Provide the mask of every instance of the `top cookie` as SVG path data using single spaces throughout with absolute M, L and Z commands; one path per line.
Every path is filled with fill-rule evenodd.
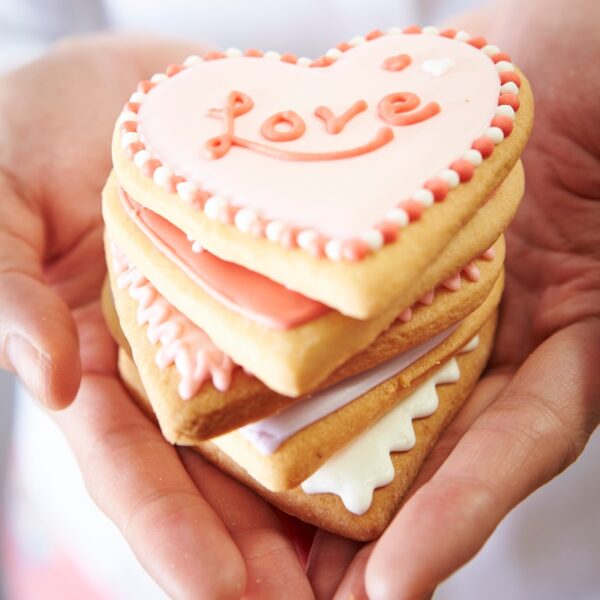
M 411 285 L 507 174 L 520 155 L 531 129 L 533 106 L 529 86 L 504 53 L 481 38 L 471 38 L 463 32 L 412 29 L 373 33 L 340 45 L 315 61 L 269 52 L 231 50 L 188 59 L 184 66 L 170 66 L 166 72 L 140 84 L 119 118 L 113 143 L 113 161 L 119 182 L 134 199 L 168 219 L 216 255 L 245 266 L 355 318 L 368 318 L 384 310 L 402 290 Z

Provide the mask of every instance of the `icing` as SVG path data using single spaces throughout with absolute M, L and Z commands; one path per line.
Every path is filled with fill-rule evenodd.
M 407 67 L 411 64 L 412 60 L 410 56 L 406 54 L 401 54 L 397 55 L 388 57 L 383 61 L 382 66 L 385 70 L 394 71 L 401 71 Z
M 315 109 L 315 115 L 320 118 L 325 122 L 327 131 L 332 134 L 337 134 L 341 132 L 349 121 L 354 117 L 367 109 L 367 103 L 363 100 L 358 100 L 348 109 L 343 113 L 336 117 L 328 107 L 320 106 Z
M 204 250 L 199 242 L 191 239 L 166 219 L 139 204 L 120 188 L 120 196 L 123 207 L 133 221 L 155 246 L 214 298 L 231 309 L 270 328 L 289 329 L 314 320 L 328 313 L 330 308 L 289 289 L 257 273 L 233 263 L 227 262 Z M 474 282 L 479 280 L 480 272 L 473 260 L 456 274 L 442 282 L 440 286 L 452 291 L 460 289 L 462 283 L 461 274 L 465 275 L 468 280 Z M 251 229 L 257 216 L 242 208 L 235 216 L 236 223 L 242 229 Z M 318 234 L 305 231 L 298 236 L 298 245 L 304 247 L 316 242 Z M 218 213 L 226 207 L 215 196 L 207 202 L 206 210 Z M 384 235 L 378 230 L 372 230 L 373 239 L 367 238 L 371 245 L 382 244 Z M 416 303 L 428 305 L 433 301 L 435 290 L 431 290 Z M 402 322 L 412 319 L 412 307 L 408 307 L 398 316 Z M 493 246 L 480 257 L 489 261 L 494 258 L 495 252 Z M 331 245 L 337 241 L 331 240 L 326 248 L 328 252 L 342 252 L 342 243 L 335 249 Z M 285 226 L 272 221 L 267 228 L 267 236 L 271 229 Z M 407 214 L 401 209 L 395 209 L 402 212 L 400 216 Z
M 431 197 L 422 193 L 430 187 L 431 175 L 446 169 L 472 148 L 485 160 L 512 129 L 506 123 L 489 125 L 494 116 L 502 115 L 514 120 L 520 80 L 508 56 L 482 39 L 449 29 L 407 27 L 403 32 L 394 27 L 386 34 L 376 31 L 340 44 L 315 61 L 288 54 L 233 49 L 190 59 L 181 66 L 171 65 L 163 77 L 142 82 L 119 118 L 121 133 L 139 133 L 139 142 L 129 136 L 126 152 L 146 176 L 151 176 L 164 166 L 156 184 L 178 193 L 178 182 L 190 183 L 207 195 L 219 196 L 227 205 L 218 218 L 241 205 L 254 213 L 259 225 L 250 231 L 255 235 L 266 235 L 270 222 L 278 222 L 280 235 L 268 238 L 294 248 L 297 235 L 305 231 L 316 232 L 320 238 L 304 248 L 313 254 L 336 260 L 359 260 L 381 246 L 363 242 L 364 228 L 373 230 L 385 215 L 384 244 L 396 240 L 398 229 L 419 218 L 387 220 L 411 198 L 429 207 Z M 408 89 L 424 100 L 424 107 L 414 113 L 396 114 L 398 125 L 407 125 L 396 136 L 390 128 L 381 129 L 377 107 L 384 96 Z M 257 133 L 270 116 L 292 110 L 305 125 L 304 135 L 269 145 L 256 141 Z M 352 126 L 340 129 L 341 135 L 329 135 L 333 111 L 324 131 L 315 124 L 315 107 L 342 107 L 357 96 L 372 108 L 352 117 Z M 252 109 L 239 116 L 233 136 L 233 108 L 213 110 L 231 93 L 230 83 L 253 94 Z M 451 179 L 457 183 L 471 179 L 474 170 L 463 166 Z M 401 65 L 400 55 L 412 59 L 401 71 L 391 71 L 384 65 Z M 433 76 L 419 68 L 432 60 L 434 75 L 443 69 L 445 77 Z M 436 201 L 442 201 L 451 187 L 437 186 Z M 283 159 L 275 170 L 264 157 Z M 346 209 L 351 198 L 368 198 L 368 202 L 352 202 L 352 211 Z M 373 181 L 386 183 L 373 193 Z M 225 120 L 225 133 L 219 133 L 219 122 Z M 180 195 L 186 202 L 190 194 L 185 191 Z M 273 80 L 279 82 L 275 94 L 272 88 Z M 201 145 L 210 139 L 204 155 Z M 233 218 L 224 221 L 239 226 Z
M 206 251 L 199 252 L 201 246 L 190 243 L 183 231 L 156 213 L 138 204 L 121 189 L 120 196 L 122 205 L 130 217 L 152 243 L 204 290 L 214 298 L 229 308 L 255 321 L 272 328 L 281 329 L 288 329 L 317 318 L 330 311 L 328 307 L 288 289 L 259 274 L 234 263 L 225 261 Z
M 421 101 L 417 95 L 409 92 L 394 92 L 386 96 L 379 102 L 378 107 L 379 115 L 387 122 L 395 126 L 405 126 L 410 125 L 424 121 L 438 114 L 441 110 L 440 105 L 436 102 L 429 103 L 421 109 L 410 114 L 402 114 L 417 108 Z
M 439 401 L 436 386 L 455 382 L 459 380 L 460 372 L 457 361 L 453 358 L 422 385 L 369 429 L 358 436 L 345 447 L 330 458 L 320 468 L 300 485 L 305 493 L 332 493 L 338 495 L 348 510 L 357 515 L 364 514 L 370 507 L 375 489 L 390 483 L 395 478 L 395 471 L 390 452 L 408 451 L 415 446 L 416 438 L 412 420 L 429 416 L 437 410 Z M 460 352 L 469 352 L 475 349 L 480 341 L 476 335 Z
M 212 108 L 207 111 L 210 116 L 222 116 L 225 124 L 225 133 L 211 138 L 204 144 L 210 159 L 219 159 L 227 155 L 233 145 L 242 147 L 270 157 L 294 161 L 319 161 L 338 160 L 362 155 L 376 150 L 393 140 L 394 134 L 390 128 L 380 128 L 373 139 L 361 145 L 336 151 L 322 152 L 305 152 L 290 150 L 269 146 L 234 134 L 234 118 L 250 111 L 255 104 L 246 94 L 234 91 L 228 94 L 226 104 L 223 109 Z M 295 111 L 288 110 L 274 113 L 264 121 L 260 129 L 261 133 L 266 139 L 277 142 L 287 142 L 295 140 L 303 136 L 306 130 L 305 122 Z M 332 128 L 341 131 L 345 123 L 352 116 L 353 106 L 347 119 L 344 114 L 336 120 L 331 118 L 328 122 L 328 129 Z M 281 128 L 281 124 L 288 125 L 286 129 Z M 324 107 L 317 107 L 317 111 Z M 147 159 L 145 155 L 142 162 Z
M 436 347 L 457 329 L 458 323 L 417 346 L 381 364 L 307 396 L 292 406 L 274 415 L 243 427 L 239 431 L 262 453 L 271 454 L 287 439 L 302 429 L 336 411 L 402 371 Z
M 147 336 L 150 343 L 160 345 L 155 357 L 156 364 L 161 370 L 173 364 L 181 377 L 178 387 L 178 392 L 183 401 L 192 398 L 200 389 L 205 381 L 210 377 L 216 389 L 223 391 L 228 390 L 235 365 L 229 357 L 219 350 L 204 332 L 166 301 L 136 267 L 131 264 L 126 256 L 115 244 L 111 242 L 111 254 L 119 288 L 128 290 L 130 296 L 138 303 L 137 320 L 139 325 L 147 324 Z

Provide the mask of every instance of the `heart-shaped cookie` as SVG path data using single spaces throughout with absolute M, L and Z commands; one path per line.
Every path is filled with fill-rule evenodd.
M 532 123 L 532 101 L 526 81 L 517 73 L 508 56 L 479 38 L 470 39 L 460 32 L 410 29 L 406 32 L 374 33 L 338 46 L 316 61 L 271 53 L 230 51 L 192 58 L 141 84 L 119 118 L 114 145 L 114 165 L 120 183 L 136 200 L 166 217 L 218 256 L 243 265 L 354 317 L 363 318 L 376 314 L 417 277 L 508 172 L 520 154 Z

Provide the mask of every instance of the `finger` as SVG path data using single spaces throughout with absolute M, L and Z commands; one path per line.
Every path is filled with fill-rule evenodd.
M 282 598 L 307 599 L 313 598 L 313 594 L 292 542 L 286 535 L 275 511 L 252 491 L 230 477 L 208 462 L 193 450 L 180 449 L 182 460 L 194 482 L 203 495 L 221 518 L 244 558 L 247 570 L 247 585 L 245 599 L 278 600 Z
M 431 479 L 459 442 L 462 437 L 479 417 L 498 397 L 508 384 L 513 373 L 513 369 L 501 368 L 487 375 L 479 382 L 465 405 L 443 433 L 427 457 L 406 497 L 405 502 L 418 491 L 421 486 Z
M 66 304 L 43 283 L 41 259 L 44 233 L 41 219 L 18 198 L 5 178 L 0 175 L 0 367 L 16 372 L 32 394 L 50 408 L 62 408 L 71 402 L 78 389 L 80 377 L 77 331 Z
M 556 334 L 545 342 L 530 356 L 498 399 L 473 425 L 430 481 L 419 490 L 401 510 L 375 548 L 367 567 L 366 584 L 369 596 L 375 600 L 391 598 L 412 598 L 424 594 L 475 555 L 503 517 L 531 492 L 562 470 L 577 457 L 599 419 L 600 380 L 597 370 L 600 359 L 600 321 L 596 319 L 574 325 Z
M 315 536 L 308 560 L 307 567 L 307 574 L 312 586 L 315 596 L 319 600 L 329 600 L 333 597 L 355 556 L 363 544 L 334 535 L 323 530 L 319 530 Z
M 245 567 L 239 551 L 219 518 L 198 491 L 180 461 L 176 451 L 163 439 L 161 434 L 133 405 L 116 379 L 98 376 L 85 376 L 76 402 L 69 409 L 54 416 L 69 440 L 82 472 L 89 492 L 99 506 L 120 529 L 141 564 L 167 593 L 172 598 L 210 598 L 221 599 L 240 598 L 245 587 Z
M 368 562 L 374 546 L 372 543 L 363 547 L 356 555 L 349 566 L 334 596 L 334 600 L 346 600 L 350 598 L 354 600 L 369 600 L 365 583 L 365 573 Z

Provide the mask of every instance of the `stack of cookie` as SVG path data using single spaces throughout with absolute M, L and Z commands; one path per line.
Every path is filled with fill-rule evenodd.
M 192 57 L 139 84 L 118 119 L 113 142 L 113 170 L 102 196 L 109 283 L 103 300 L 107 321 L 120 347 L 119 370 L 132 395 L 156 418 L 167 441 L 195 447 L 200 453 L 286 511 L 340 535 L 365 540 L 379 536 L 395 512 L 433 444 L 474 388 L 491 352 L 503 282 L 504 232 L 523 194 L 523 173 L 519 158 L 532 126 L 533 106 L 529 85 L 504 52 L 480 38 L 451 30 L 412 27 L 372 33 L 338 45 L 316 60 L 273 52 L 230 50 Z

